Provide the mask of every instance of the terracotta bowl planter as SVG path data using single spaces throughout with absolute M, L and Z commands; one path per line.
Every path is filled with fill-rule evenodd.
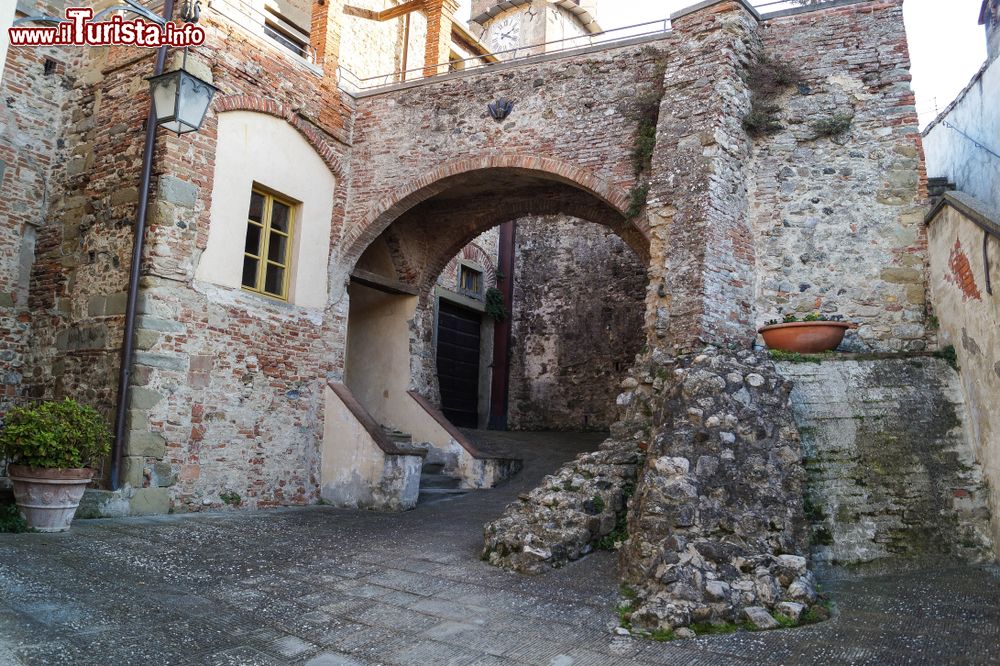
M 788 352 L 807 354 L 820 353 L 836 349 L 842 341 L 847 329 L 855 327 L 853 323 L 829 321 L 812 321 L 772 324 L 759 329 L 768 348 Z
M 16 465 L 8 465 L 8 475 L 12 483 L 16 504 L 24 517 L 29 527 L 40 532 L 60 532 L 68 530 L 87 486 L 93 477 L 95 471 L 87 468 L 79 469 L 54 469 L 38 468 Z

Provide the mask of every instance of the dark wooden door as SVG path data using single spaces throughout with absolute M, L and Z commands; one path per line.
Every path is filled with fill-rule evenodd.
M 439 300 L 438 334 L 437 339 L 437 366 L 443 413 L 455 426 L 475 428 L 478 424 L 480 337 L 481 314 L 477 312 L 461 307 L 444 300 Z

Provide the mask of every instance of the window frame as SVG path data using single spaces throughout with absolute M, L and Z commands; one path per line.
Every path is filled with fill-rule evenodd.
M 477 263 L 466 260 L 461 260 L 458 266 L 457 285 L 456 283 L 458 293 L 481 301 L 484 297 L 486 287 L 485 282 L 485 271 L 483 267 Z M 463 283 L 463 278 L 466 271 L 468 271 L 475 274 L 476 281 L 478 284 L 478 289 L 474 290 L 465 289 Z
M 283 302 L 289 302 L 289 296 L 292 266 L 292 258 L 297 208 L 296 202 L 255 183 L 251 189 L 251 194 L 246 217 L 246 231 L 252 225 L 260 228 L 260 238 L 258 246 L 259 256 L 248 253 L 246 247 L 246 232 L 243 241 L 243 271 L 245 272 L 247 259 L 258 261 L 255 284 L 252 288 L 243 283 L 243 272 L 241 272 L 240 282 L 241 290 Z M 280 295 L 266 290 L 266 271 L 268 266 L 273 266 L 283 269 Z M 285 252 L 283 257 L 284 263 L 273 261 L 269 258 L 269 253 L 272 234 L 277 234 L 286 238 Z M 272 228 L 274 202 L 282 204 L 288 208 L 287 233 Z M 260 224 L 250 218 L 250 208 L 254 193 L 264 198 L 264 204 Z

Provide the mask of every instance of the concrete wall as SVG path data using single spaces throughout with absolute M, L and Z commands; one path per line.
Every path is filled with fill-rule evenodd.
M 987 238 L 986 243 L 993 294 L 988 293 L 983 253 L 984 229 L 972 222 L 973 218 L 1000 233 L 1000 215 L 964 194 L 947 195 L 946 203 L 929 222 L 930 288 L 934 312 L 939 322 L 942 345 L 952 345 L 956 351 L 968 414 L 967 423 L 976 454 L 990 485 L 990 498 L 994 513 L 993 539 L 1000 544 L 1000 243 L 994 235 Z
M 294 207 L 288 301 L 304 307 L 323 308 L 327 300 L 326 260 L 330 249 L 330 229 L 336 184 L 334 176 L 314 149 L 285 121 L 260 113 L 238 111 L 219 115 L 210 226 L 207 246 L 196 267 L 195 278 L 233 289 L 241 289 L 243 251 L 247 230 L 247 211 L 251 189 L 259 185 L 297 203 Z
M 410 378 L 406 370 L 410 368 L 411 357 L 410 322 L 414 315 L 418 298 L 383 293 L 360 285 L 352 285 L 349 290 L 351 301 L 347 335 L 345 382 L 360 402 L 373 416 L 380 425 L 405 429 L 394 415 L 400 410 L 390 403 L 409 400 L 406 392 L 410 387 Z
M 386 455 L 381 449 L 350 407 L 328 386 L 325 390 L 324 430 L 320 476 L 320 494 L 323 499 L 337 506 L 349 508 L 368 508 L 384 510 L 405 510 L 415 507 L 419 491 L 419 481 L 422 458 L 417 456 Z
M 927 172 L 930 177 L 945 177 L 960 191 L 971 195 L 994 208 L 1000 209 L 1000 155 L 1000 109 L 995 101 L 1000 97 L 1000 59 L 993 59 L 973 78 L 969 85 L 949 107 L 925 130 L 923 139 L 927 160 Z M 976 146 L 977 142 L 986 148 Z
M 814 561 L 845 565 L 861 565 L 889 558 L 920 559 L 954 556 L 974 561 L 994 558 L 984 470 L 967 435 L 973 416 L 964 404 L 958 375 L 944 360 L 924 357 L 877 360 L 838 360 L 819 363 L 778 363 L 780 373 L 793 381 L 791 400 L 808 475 L 806 513 L 812 524 L 812 548 Z

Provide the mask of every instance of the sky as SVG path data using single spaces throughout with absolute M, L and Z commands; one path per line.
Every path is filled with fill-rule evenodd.
M 934 119 L 965 87 L 984 62 L 986 55 L 984 27 L 977 24 L 982 0 L 904 0 L 904 17 L 911 55 L 913 84 L 917 99 L 917 107 L 922 127 Z M 599 0 L 597 18 L 603 29 L 608 30 L 665 18 L 673 12 L 696 3 L 697 0 Z M 764 13 L 792 5 L 787 2 L 761 9 Z M 773 4 L 774 0 L 751 0 L 753 5 Z M 463 3 L 464 16 L 468 16 L 468 0 Z

